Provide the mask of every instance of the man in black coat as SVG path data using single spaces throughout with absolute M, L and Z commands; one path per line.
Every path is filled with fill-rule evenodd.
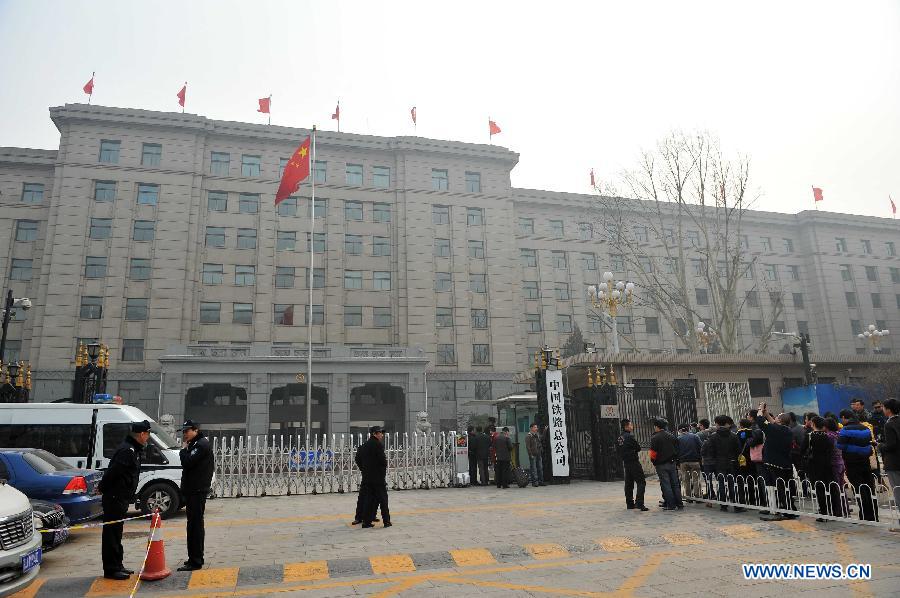
M 490 452 L 490 439 L 481 426 L 476 427 L 475 441 L 475 453 L 479 471 L 479 484 L 486 487 L 489 483 L 489 472 L 488 468 Z
M 648 511 L 644 504 L 644 498 L 646 483 L 645 475 L 639 459 L 641 447 L 633 435 L 633 423 L 628 419 L 621 419 L 622 433 L 617 440 L 617 451 L 623 463 L 625 485 L 624 485 L 627 509 L 637 509 L 641 511 Z M 635 485 L 637 485 L 636 495 L 633 494 Z
M 186 420 L 181 428 L 184 447 L 179 452 L 182 468 L 181 492 L 186 502 L 186 523 L 188 558 L 178 571 L 190 571 L 201 569 L 204 563 L 204 542 L 205 538 L 204 517 L 206 500 L 211 488 L 214 469 L 214 461 L 209 441 L 203 434 L 198 423 L 192 420 Z
M 878 445 L 878 449 L 882 456 L 884 465 L 884 469 L 894 496 L 895 504 L 900 506 L 900 400 L 891 397 L 884 402 L 883 409 L 886 419 L 883 429 L 882 441 Z M 893 527 L 890 531 L 900 531 L 899 527 Z
M 678 446 L 677 438 L 666 430 L 668 423 L 665 419 L 654 419 L 653 423 L 655 432 L 651 437 L 650 448 L 650 458 L 656 469 L 659 479 L 664 502 L 663 510 L 671 511 L 684 509 L 679 478 L 677 468 Z
M 102 494 L 103 522 L 118 521 L 125 518 L 130 504 L 133 500 L 138 484 L 143 450 L 149 439 L 151 427 L 149 421 L 131 423 L 131 432 L 117 448 L 101 480 L 99 487 Z M 123 522 L 105 524 L 102 529 L 102 560 L 105 579 L 126 580 L 134 572 L 123 567 L 124 554 L 122 544 Z
M 728 416 L 719 415 L 715 417 L 716 429 L 707 442 L 707 457 L 718 482 L 718 500 L 726 502 L 737 502 L 734 481 L 737 470 L 737 462 L 741 449 L 737 435 L 732 434 Z M 719 505 L 722 511 L 728 511 L 727 505 Z M 735 513 L 745 510 L 741 507 L 735 507 Z
M 387 470 L 387 459 L 383 443 L 384 431 L 380 426 L 374 426 L 369 429 L 370 436 L 366 443 L 360 446 L 356 455 L 356 462 L 362 473 L 360 492 L 364 498 L 363 517 L 362 528 L 372 528 L 376 513 L 380 505 L 384 527 L 392 527 L 388 503 L 386 476 Z
M 474 426 L 468 426 L 467 433 L 467 443 L 469 468 L 470 486 L 475 486 L 477 481 L 477 458 L 475 450 L 475 446 L 477 437 Z

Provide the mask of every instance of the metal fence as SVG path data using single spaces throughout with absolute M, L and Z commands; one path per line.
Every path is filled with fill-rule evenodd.
M 677 425 L 697 421 L 696 397 L 694 386 L 667 386 L 663 387 L 651 386 L 620 387 L 616 389 L 619 417 L 630 419 L 634 426 L 634 436 L 643 449 L 649 449 L 650 439 L 654 432 L 652 421 L 658 418 L 666 419 L 673 434 Z
M 233 497 L 354 492 L 359 488 L 361 474 L 354 460 L 357 448 L 367 439 L 362 435 L 342 434 L 318 435 L 312 437 L 288 436 L 258 436 L 220 437 L 212 439 L 216 478 L 213 490 L 217 497 Z M 383 440 L 388 461 L 387 480 L 389 488 L 396 490 L 420 488 L 450 487 L 456 484 L 455 448 L 457 433 L 443 433 L 385 434 Z
M 748 382 L 705 382 L 706 403 L 708 416 L 710 420 L 719 415 L 727 415 L 738 422 L 752 408 L 752 401 Z

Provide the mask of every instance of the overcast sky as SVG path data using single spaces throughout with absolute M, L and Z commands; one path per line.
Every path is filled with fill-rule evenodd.
M 486 143 L 488 115 L 504 130 L 493 140 L 522 154 L 513 174 L 514 186 L 589 193 L 589 170 L 593 167 L 602 181 L 614 180 L 620 169 L 634 165 L 641 150 L 674 129 L 706 129 L 718 135 L 724 148 L 751 156 L 753 181 L 762 193 L 759 209 L 790 212 L 813 208 L 811 185 L 824 188 L 826 210 L 890 217 L 888 193 L 900 204 L 900 4 L 895 0 L 856 2 L 582 2 L 362 2 L 187 1 L 177 2 L 0 0 L 0 145 L 56 149 L 59 135 L 48 117 L 47 107 L 86 100 L 80 88 L 97 70 L 94 104 L 178 111 L 176 92 L 188 80 L 187 111 L 218 119 L 266 122 L 255 110 L 257 98 L 273 94 L 273 124 L 332 128 L 331 112 L 340 97 L 343 130 L 381 135 L 412 135 L 409 107 L 417 105 L 420 136 Z

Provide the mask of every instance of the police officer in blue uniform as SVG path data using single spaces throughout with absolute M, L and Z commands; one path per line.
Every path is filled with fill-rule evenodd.
M 188 559 L 178 571 L 190 571 L 201 569 L 204 563 L 204 543 L 205 539 L 204 516 L 206 500 L 211 488 L 214 469 L 214 461 L 209 441 L 203 434 L 198 423 L 190 419 L 183 422 L 181 429 L 183 440 L 183 447 L 179 453 L 182 467 L 181 491 L 186 501 L 186 522 Z

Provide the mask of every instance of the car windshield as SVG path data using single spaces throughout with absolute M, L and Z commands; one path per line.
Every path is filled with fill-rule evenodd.
M 74 469 L 72 466 L 55 455 L 46 451 L 38 449 L 36 450 L 22 453 L 23 459 L 37 472 L 41 474 L 50 473 L 57 471 L 66 471 Z
M 151 428 L 151 432 L 162 446 L 169 449 L 181 449 L 181 444 L 170 435 L 155 421 L 150 421 Z

